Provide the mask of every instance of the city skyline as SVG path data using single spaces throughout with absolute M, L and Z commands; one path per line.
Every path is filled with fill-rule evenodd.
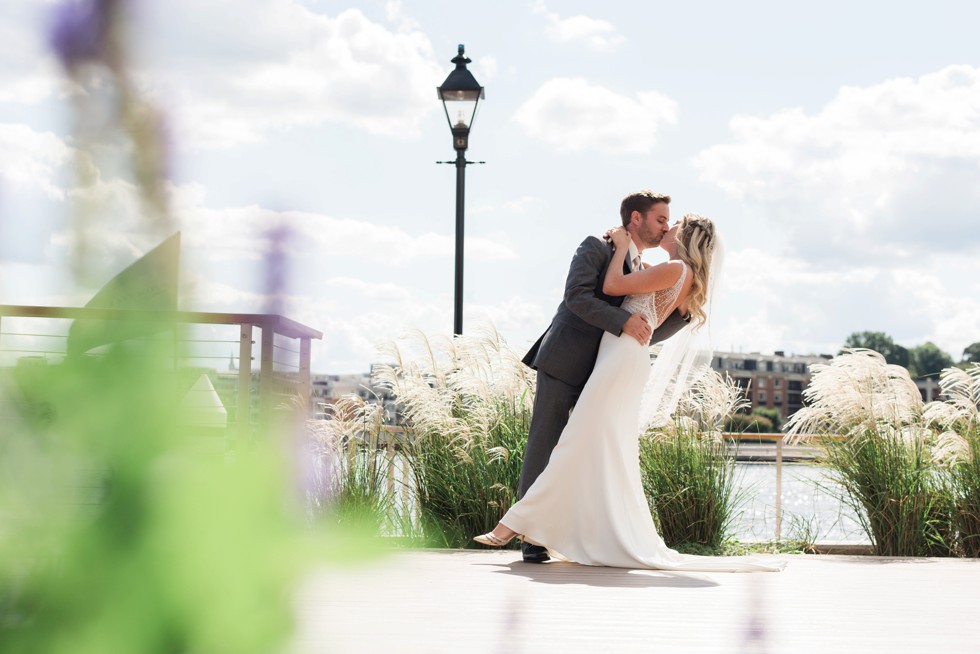
M 980 8 L 964 2 L 934 2 L 927 13 L 887 2 L 830 2 L 809 10 L 772 2 L 675 6 L 508 1 L 452 13 L 439 3 L 313 0 L 248 0 L 230 7 L 215 0 L 179 0 L 169 3 L 130 2 L 137 84 L 168 121 L 171 207 L 182 236 L 181 309 L 259 313 L 273 308 L 325 334 L 313 347 L 313 373 L 359 373 L 376 360 L 376 345 L 416 329 L 445 336 L 452 332 L 454 183 L 452 167 L 434 165 L 453 156 L 449 130 L 435 90 L 451 69 L 457 43 L 465 44 L 472 72 L 487 89 L 471 133 L 468 158 L 488 162 L 467 171 L 464 331 L 472 334 L 492 323 L 510 345 L 520 351 L 545 329 L 561 297 L 565 270 L 579 240 L 615 224 L 620 198 L 643 187 L 672 194 L 672 218 L 692 211 L 713 217 L 726 239 L 728 262 L 710 333 L 718 351 L 835 353 L 853 331 L 883 331 L 908 348 L 931 340 L 957 360 L 965 346 L 980 340 L 980 193 L 980 67 L 971 32 Z M 157 244 L 141 226 L 132 180 L 120 169 L 102 165 L 94 189 L 80 186 L 74 166 L 73 95 L 47 45 L 46 31 L 55 3 L 14 0 L 0 7 L 0 35 L 8 45 L 0 59 L 0 304 L 81 306 L 114 274 Z M 94 195 L 101 201 L 92 279 L 80 280 L 71 273 L 72 203 Z M 284 288 L 272 293 L 265 253 L 276 237 L 285 255 Z

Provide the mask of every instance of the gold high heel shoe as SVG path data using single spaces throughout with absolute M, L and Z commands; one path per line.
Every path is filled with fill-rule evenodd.
M 515 538 L 522 538 L 519 534 L 514 533 L 511 537 L 504 539 L 496 536 L 491 532 L 474 537 L 473 540 L 482 544 L 493 547 L 503 547 L 507 545 Z

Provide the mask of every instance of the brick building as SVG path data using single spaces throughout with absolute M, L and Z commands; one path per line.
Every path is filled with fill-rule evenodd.
M 722 374 L 727 374 L 746 391 L 746 398 L 752 403 L 750 408 L 761 407 L 778 410 L 784 420 L 804 406 L 802 394 L 810 382 L 810 365 L 829 362 L 833 355 L 786 355 L 782 350 L 771 354 L 751 353 L 715 352 L 711 367 Z M 924 402 L 939 400 L 940 388 L 934 379 L 916 379 L 915 381 Z

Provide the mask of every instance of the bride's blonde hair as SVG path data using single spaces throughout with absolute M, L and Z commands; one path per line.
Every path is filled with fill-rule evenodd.
M 689 213 L 682 218 L 676 235 L 678 255 L 692 269 L 693 281 L 688 301 L 688 310 L 695 330 L 704 325 L 707 319 L 704 307 L 708 299 L 708 285 L 710 278 L 710 265 L 716 240 L 714 223 L 708 218 L 694 213 Z

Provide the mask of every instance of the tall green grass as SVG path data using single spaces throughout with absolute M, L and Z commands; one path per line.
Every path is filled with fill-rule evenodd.
M 473 547 L 471 536 L 491 530 L 515 500 L 525 450 L 533 398 L 533 374 L 524 367 L 517 353 L 509 348 L 494 329 L 474 335 L 432 341 L 421 333 L 401 343 L 390 343 L 385 349 L 391 364 L 377 369 L 376 382 L 393 392 L 403 410 L 402 426 L 405 431 L 402 454 L 407 458 L 418 512 L 417 521 L 427 544 L 448 547 Z
M 417 494 L 420 519 L 427 543 L 441 547 L 472 547 L 472 535 L 489 532 L 517 499 L 517 489 L 527 438 L 529 415 L 522 413 L 513 413 L 506 407 L 498 407 L 500 419 L 487 432 L 474 434 L 468 439 L 446 439 L 440 434 L 431 432 L 413 435 L 405 450 Z
M 660 534 L 668 545 L 694 544 L 712 547 L 720 546 L 746 497 L 738 488 L 735 463 L 722 436 L 721 427 L 726 419 L 746 405 L 741 389 L 735 384 L 713 371 L 707 369 L 681 401 L 672 423 L 647 432 L 640 440 L 640 461 L 643 486 Z
M 394 459 L 390 454 L 395 445 L 394 438 L 385 427 L 384 407 L 380 404 L 366 402 L 357 395 L 342 398 L 328 408 L 330 420 L 311 420 L 306 423 L 311 436 L 314 481 L 308 497 L 313 514 L 341 525 L 370 526 L 375 533 L 380 534 L 392 530 L 396 514 L 396 494 L 393 487 Z
M 840 488 L 838 499 L 853 508 L 878 555 L 903 556 L 947 555 L 953 550 L 951 505 L 946 476 L 933 463 L 934 438 L 923 417 L 923 405 L 919 391 L 904 368 L 887 364 L 879 353 L 855 348 L 834 358 L 829 364 L 813 365 L 811 381 L 803 396 L 807 405 L 791 417 L 787 424 L 788 439 L 799 440 L 813 434 L 827 436 L 821 440 L 822 460 L 833 472 L 834 488 Z
M 941 432 L 937 442 L 935 458 L 939 465 L 949 473 L 949 490 L 953 507 L 953 526 L 959 552 L 970 557 L 980 557 L 980 410 L 980 364 L 974 364 L 966 370 L 950 368 L 943 371 L 940 380 L 944 401 L 930 403 L 924 411 L 925 418 Z
M 492 328 L 474 336 L 431 339 L 420 333 L 384 347 L 389 364 L 376 369 L 374 382 L 394 395 L 402 410 L 398 455 L 408 463 L 407 480 L 395 475 L 412 504 L 411 519 L 398 521 L 390 530 L 432 547 L 475 547 L 471 536 L 491 530 L 515 501 L 531 417 L 534 376 Z M 667 543 L 721 544 L 744 498 L 737 490 L 736 468 L 720 435 L 724 419 L 746 404 L 738 386 L 709 370 L 681 400 L 675 423 L 647 433 L 640 441 L 640 463 L 644 486 L 656 520 Z M 374 516 L 377 523 L 384 524 L 384 513 L 398 512 L 381 479 L 380 469 L 364 451 L 373 451 L 381 427 L 379 410 L 352 396 L 333 407 L 333 432 L 320 440 L 333 442 L 341 460 L 327 504 L 335 514 L 344 514 L 343 506 L 353 506 Z
M 640 453 L 643 487 L 660 534 L 669 546 L 674 547 L 680 544 L 698 544 L 715 547 L 722 543 L 744 497 L 737 489 L 737 479 L 733 461 L 727 457 L 727 447 L 723 441 L 705 437 L 697 431 L 681 427 L 669 436 L 661 433 L 646 436 L 640 440 Z
M 437 547 L 469 547 L 471 535 L 490 530 L 515 500 L 533 401 L 533 376 L 493 330 L 474 337 L 431 340 L 420 334 L 386 348 L 391 364 L 377 370 L 376 382 L 391 391 L 404 409 L 396 457 L 407 463 L 407 473 L 391 470 L 388 435 L 378 408 L 358 400 L 335 408 L 333 486 L 328 495 L 331 514 L 342 521 L 345 515 L 369 515 L 379 533 L 398 534 Z M 807 406 L 788 421 L 788 438 L 797 440 L 815 432 L 828 437 L 821 440 L 822 462 L 832 470 L 826 488 L 838 491 L 838 500 L 853 509 L 878 554 L 902 556 L 980 555 L 980 365 L 968 371 L 949 369 L 942 376 L 944 401 L 925 406 L 906 370 L 886 364 L 877 353 L 855 349 L 813 369 L 813 379 L 806 393 Z M 711 372 L 683 397 L 672 422 L 643 434 L 639 445 L 642 480 L 655 521 L 668 544 L 718 548 L 745 498 L 739 493 L 734 464 L 720 433 L 725 420 L 745 405 L 739 388 Z
M 853 435 L 845 441 L 828 441 L 823 448 L 825 463 L 839 474 L 839 482 L 845 493 L 842 500 L 852 508 L 873 544 L 877 556 L 949 556 L 954 546 L 951 519 L 951 507 L 946 478 L 932 463 L 929 443 L 923 438 L 903 438 L 900 433 L 886 434 L 880 431 Z
M 975 428 L 962 435 L 968 447 L 967 454 L 951 468 L 951 484 L 954 504 L 953 523 L 960 551 L 966 556 L 975 558 L 980 557 L 980 429 Z

